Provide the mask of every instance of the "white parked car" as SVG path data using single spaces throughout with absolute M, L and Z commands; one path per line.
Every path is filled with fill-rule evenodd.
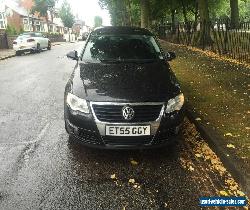
M 29 33 L 24 33 L 19 35 L 16 40 L 13 41 L 13 48 L 16 52 L 16 55 L 19 55 L 24 52 L 40 52 L 41 50 L 46 48 L 46 49 L 50 50 L 51 48 L 51 43 L 49 39 L 45 37 L 40 33 L 32 32 L 27 32 Z

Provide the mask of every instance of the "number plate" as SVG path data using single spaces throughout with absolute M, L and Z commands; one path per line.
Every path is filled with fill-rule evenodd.
M 121 126 L 111 125 L 107 125 L 106 128 L 106 135 L 113 136 L 143 136 L 150 135 L 150 125 L 140 126 Z

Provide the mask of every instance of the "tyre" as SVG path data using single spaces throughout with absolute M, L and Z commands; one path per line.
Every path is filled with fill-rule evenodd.
M 39 53 L 41 52 L 40 44 L 38 42 L 37 45 L 36 52 Z
M 50 50 L 51 50 L 51 42 L 48 42 L 48 46 L 47 49 Z
M 21 54 L 21 52 L 20 51 L 16 51 L 15 55 L 18 56 L 22 55 Z

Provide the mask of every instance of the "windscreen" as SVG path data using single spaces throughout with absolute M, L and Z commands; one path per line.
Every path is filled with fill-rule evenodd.
M 97 36 L 91 36 L 88 42 L 83 55 L 83 60 L 88 61 L 119 61 L 140 60 L 148 60 L 163 59 L 160 49 L 155 40 L 152 36 L 138 35 L 101 35 Z

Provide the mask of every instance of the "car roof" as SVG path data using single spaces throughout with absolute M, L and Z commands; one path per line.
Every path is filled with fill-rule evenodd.
M 153 36 L 153 34 L 148 30 L 144 28 L 135 27 L 123 26 L 104 26 L 106 27 L 101 27 L 97 28 L 93 31 L 92 31 L 91 35 L 120 35 L 118 34 L 125 35 L 144 35 Z
M 20 35 L 20 36 L 27 35 L 32 35 L 39 34 L 43 34 L 40 32 L 25 32 L 21 34 Z

